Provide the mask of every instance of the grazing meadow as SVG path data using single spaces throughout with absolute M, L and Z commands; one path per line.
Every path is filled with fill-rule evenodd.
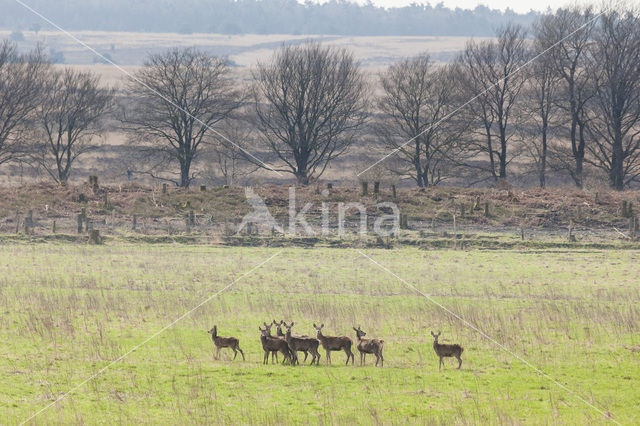
M 637 424 L 640 420 L 640 267 L 639 250 L 427 250 L 409 247 L 392 249 L 224 247 L 201 245 L 163 245 L 115 243 L 102 245 L 5 243 L 0 248 L 0 420 L 8 424 L 97 423 L 441 423 L 606 423 Z M 333 352 L 331 367 L 322 348 L 320 366 L 263 365 L 259 326 L 273 320 L 295 321 L 294 334 L 315 336 L 314 324 L 324 323 L 324 335 L 346 335 L 354 340 L 355 365 L 344 366 L 344 352 Z M 369 355 L 365 367 L 360 367 L 353 328 L 359 326 L 372 338 L 384 339 L 384 368 L 374 367 L 375 357 Z M 439 371 L 430 331 L 442 331 L 440 343 L 458 343 L 464 347 L 462 369 L 453 358 L 445 358 L 446 367 Z M 216 324 L 220 336 L 237 336 L 247 361 L 225 348 L 217 361 L 209 330 Z M 508 352 L 473 329 L 479 329 L 506 347 Z M 45 410 L 38 412 L 72 389 L 70 394 Z M 437 302 L 469 323 L 460 320 L 432 302 Z M 567 388 L 560 386 L 531 367 L 539 369 Z M 432 300 L 409 288 L 409 283 Z M 386 267 L 406 283 L 379 267 Z

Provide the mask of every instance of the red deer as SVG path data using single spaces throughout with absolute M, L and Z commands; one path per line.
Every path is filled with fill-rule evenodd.
M 273 353 L 280 351 L 283 355 L 283 365 L 287 360 L 291 361 L 291 357 L 287 342 L 284 340 L 270 335 L 270 326 L 266 326 L 263 330 L 260 326 L 259 329 L 261 333 L 260 338 L 264 352 L 263 364 L 268 364 L 269 353 L 272 353 L 272 362 L 273 364 Z
M 436 334 L 431 330 L 431 334 L 434 338 L 433 348 L 439 358 L 439 371 L 444 364 L 443 357 L 455 357 L 459 362 L 458 370 L 460 369 L 462 364 L 461 355 L 464 349 L 463 347 L 458 344 L 439 344 L 438 339 L 441 334 L 441 331 Z
M 376 367 L 379 361 L 381 362 L 381 368 L 384 363 L 384 358 L 382 353 L 384 342 L 383 340 L 371 339 L 362 339 L 367 334 L 359 327 L 356 329 L 354 326 L 353 328 L 356 333 L 358 343 L 357 347 L 360 353 L 361 366 L 366 363 L 366 354 L 374 354 L 376 357 Z
M 211 334 L 211 336 L 214 344 L 217 349 L 216 355 L 215 359 L 219 359 L 220 349 L 223 348 L 229 348 L 233 349 L 234 353 L 233 361 L 235 360 L 238 351 L 240 352 L 244 362 L 245 358 L 243 351 L 239 347 L 239 339 L 232 337 L 219 337 L 217 334 L 217 327 L 215 324 L 212 329 L 207 332 Z
M 285 334 L 285 339 L 293 356 L 293 364 L 299 364 L 297 353 L 299 351 L 309 351 L 312 355 L 312 360 L 310 365 L 314 364 L 315 361 L 318 366 L 320 358 L 320 355 L 318 351 L 319 342 L 317 339 L 308 337 L 294 337 L 291 333 L 291 329 L 295 323 L 293 322 L 289 325 L 283 322 L 283 324 L 287 330 Z
M 343 350 L 347 356 L 346 365 L 348 365 L 350 358 L 353 366 L 354 360 L 354 356 L 351 350 L 352 341 L 349 337 L 343 336 L 335 337 L 337 336 L 324 336 L 321 331 L 325 324 L 321 324 L 318 328 L 314 322 L 313 326 L 317 331 L 317 337 L 326 352 L 327 364 L 331 365 L 331 351 L 338 351 Z
M 277 337 L 282 338 L 284 341 L 285 337 L 285 333 L 283 333 L 282 328 L 283 323 L 284 325 L 284 321 L 282 319 L 279 323 L 274 319 L 272 323 L 274 325 L 276 325 L 276 333 Z M 303 362 L 305 364 L 308 356 L 308 351 L 306 350 L 301 350 L 305 355 Z M 305 338 L 309 336 L 303 335 L 301 336 L 294 336 L 297 337 L 301 337 Z

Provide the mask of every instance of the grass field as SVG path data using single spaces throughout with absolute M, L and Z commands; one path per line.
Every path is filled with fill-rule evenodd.
M 237 248 L 178 245 L 138 245 L 4 244 L 0 250 L 0 419 L 9 425 L 22 422 L 236 279 L 235 284 L 33 419 L 29 423 L 374 423 L 607 423 L 607 418 L 412 290 L 353 249 Z M 390 250 L 366 250 L 366 254 L 544 371 L 619 423 L 631 424 L 640 422 L 640 329 L 640 252 L 629 250 L 590 251 L 424 250 L 407 248 Z M 323 322 L 326 334 L 345 334 L 355 339 L 351 326 L 361 325 L 369 336 L 385 339 L 385 368 L 374 367 L 369 356 L 367 367 L 352 366 L 343 366 L 344 353 L 333 353 L 333 366 L 327 368 L 323 349 L 320 367 L 263 365 L 258 326 L 274 318 L 295 321 L 294 333 L 315 335 L 312 323 Z M 428 330 L 442 330 L 442 339 L 464 345 L 462 370 L 454 370 L 455 362 L 447 358 L 447 368 L 439 371 Z M 237 336 L 248 360 L 231 362 L 229 352 L 223 351 L 222 360 L 212 360 L 212 343 L 206 331 L 216 323 L 222 336 Z M 242 275 L 274 255 L 273 259 L 246 275 Z

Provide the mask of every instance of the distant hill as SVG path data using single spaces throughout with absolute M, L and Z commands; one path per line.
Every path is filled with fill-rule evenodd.
M 360 5 L 346 1 L 334 0 L 320 4 L 308 2 L 303 4 L 293 0 L 166 0 L 162 1 L 146 0 L 68 0 L 63 2 L 47 0 L 29 0 L 27 4 L 48 19 L 67 30 L 198 33 L 241 34 L 312 34 L 347 35 L 492 36 L 495 28 L 509 21 L 529 25 L 536 17 L 538 13 L 518 14 L 510 10 L 504 12 L 479 6 L 472 10 L 446 8 L 442 5 L 416 4 L 404 7 L 384 9 L 370 4 Z M 52 26 L 14 0 L 0 0 L 0 29 L 21 31 L 34 30 L 53 30 Z

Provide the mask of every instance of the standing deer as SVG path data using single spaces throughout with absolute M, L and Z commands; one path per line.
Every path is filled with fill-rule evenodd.
M 464 349 L 463 347 L 458 344 L 442 344 L 438 343 L 438 339 L 441 334 L 440 330 L 437 335 L 431 330 L 431 334 L 434 338 L 433 348 L 439 358 L 439 371 L 444 364 L 443 357 L 455 357 L 459 362 L 458 370 L 460 369 L 462 364 L 461 355 Z
M 274 325 L 276 325 L 276 335 L 280 338 L 285 339 L 285 334 L 282 330 L 282 324 L 283 326 L 284 322 L 282 319 L 279 323 L 274 319 L 272 323 Z M 305 364 L 308 356 L 308 351 L 306 350 L 301 350 L 305 355 L 303 362 Z M 305 338 L 309 336 L 303 335 L 301 336 L 295 336 L 297 337 L 301 337 Z
M 354 326 L 353 328 L 356 333 L 358 343 L 357 347 L 360 353 L 361 365 L 362 367 L 366 362 L 366 354 L 374 354 L 376 357 L 376 367 L 380 360 L 382 368 L 384 362 L 384 358 L 382 353 L 384 342 L 383 340 L 371 339 L 362 339 L 367 334 L 359 327 L 356 329 Z
M 314 322 L 313 326 L 317 331 L 317 337 L 326 352 L 327 364 L 331 365 L 331 351 L 338 351 L 343 350 L 347 356 L 346 365 L 348 365 L 350 358 L 353 366 L 354 360 L 354 356 L 351 350 L 352 341 L 349 337 L 343 336 L 324 336 L 321 331 L 325 324 L 321 324 L 318 328 Z
M 279 350 L 283 355 L 283 365 L 287 360 L 291 361 L 291 357 L 287 342 L 284 340 L 270 335 L 270 327 L 265 324 L 265 328 L 263 329 L 259 327 L 261 334 L 260 338 L 264 352 L 263 364 L 268 364 L 269 353 L 272 353 L 272 362 L 273 364 L 273 352 L 277 353 Z
M 233 349 L 234 353 L 233 361 L 235 360 L 238 351 L 240 352 L 244 362 L 245 358 L 243 351 L 239 347 L 239 339 L 232 337 L 219 337 L 217 334 L 217 325 L 214 325 L 212 329 L 207 332 L 211 334 L 212 340 L 217 350 L 215 358 L 219 360 L 220 348 L 229 348 Z
M 293 364 L 299 364 L 297 353 L 299 351 L 309 351 L 312 355 L 312 360 L 310 365 L 313 365 L 315 361 L 317 366 L 319 365 L 320 355 L 318 351 L 319 342 L 317 339 L 308 337 L 294 337 L 291 333 L 291 329 L 295 323 L 293 322 L 289 325 L 283 322 L 283 324 L 287 330 L 285 334 L 285 338 L 293 357 Z

